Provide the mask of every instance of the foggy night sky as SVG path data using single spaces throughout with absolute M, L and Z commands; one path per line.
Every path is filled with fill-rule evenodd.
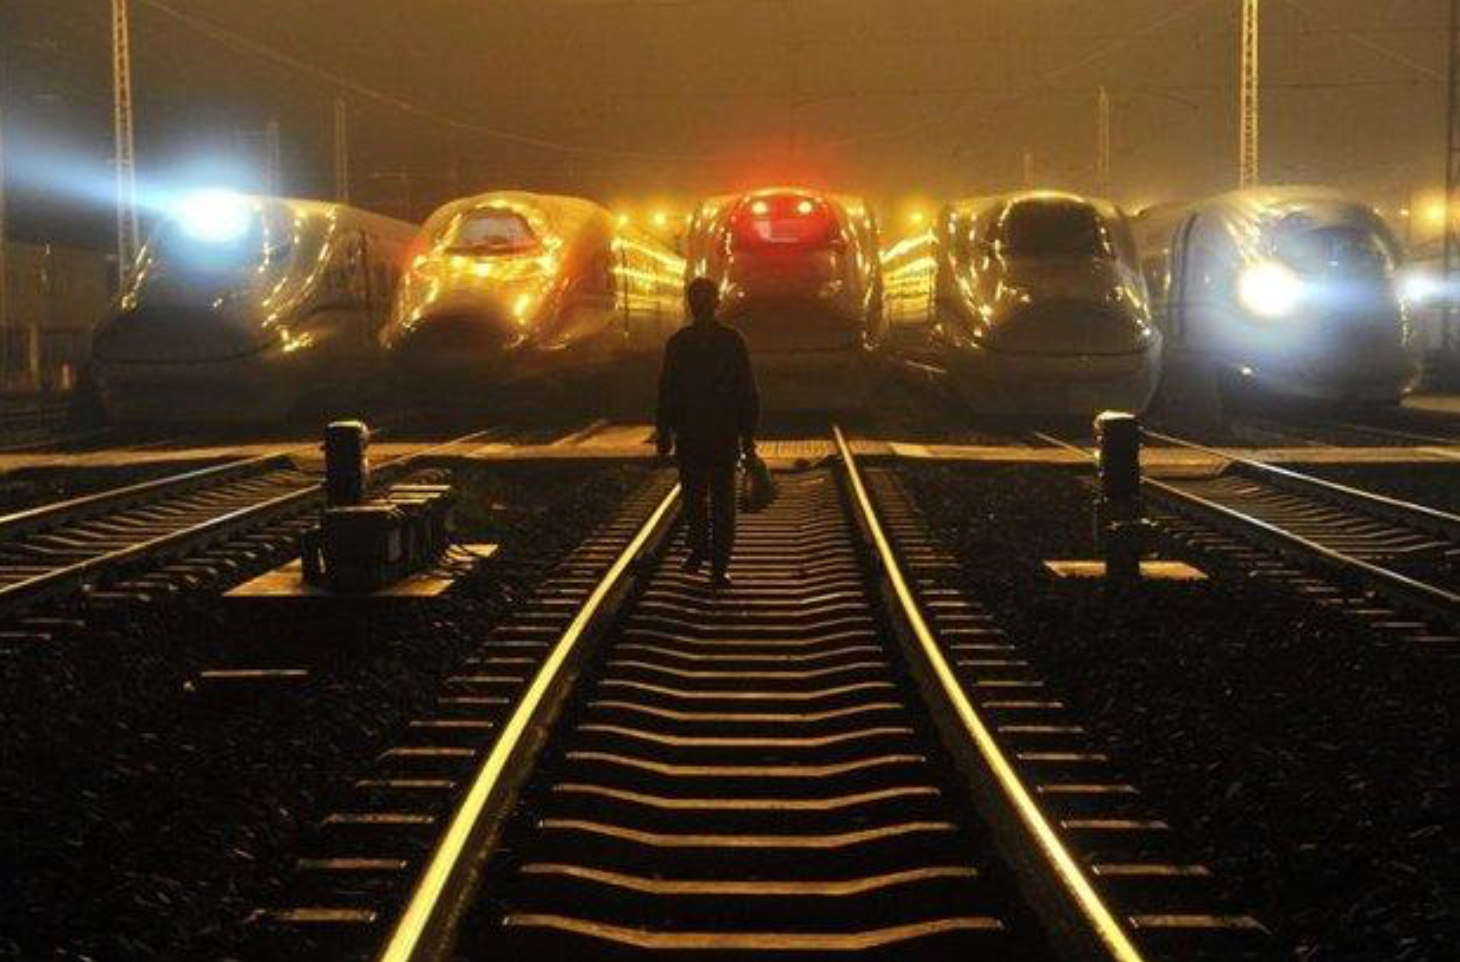
M 1132 204 L 1213 193 L 1236 182 L 1238 0 L 348 0 L 164 0 L 168 4 L 264 47 L 463 121 L 583 149 L 572 152 L 536 148 L 440 126 L 350 94 L 355 197 L 364 206 L 418 216 L 456 193 L 503 187 L 583 193 L 619 207 L 686 203 L 701 194 L 764 183 L 799 182 L 870 194 L 889 213 L 905 203 L 1021 186 L 1023 152 L 1032 150 L 1040 186 L 1093 188 L 1096 89 L 1104 83 L 1112 96 L 1114 196 Z M 1263 31 L 1262 169 L 1268 182 L 1332 182 L 1391 205 L 1443 181 L 1448 4 L 1442 0 L 1265 0 Z M 286 192 L 321 197 L 330 193 L 332 85 L 205 37 L 140 0 L 131 0 L 139 175 L 145 182 L 174 183 L 257 176 L 260 131 L 272 116 L 281 122 Z M 108 0 L 3 0 L 0 4 L 0 79 L 12 234 L 103 247 L 109 242 L 110 69 Z

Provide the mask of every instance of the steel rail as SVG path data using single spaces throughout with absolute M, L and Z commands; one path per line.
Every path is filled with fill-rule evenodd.
M 159 494 L 181 494 L 223 479 L 241 478 L 253 472 L 287 464 L 290 454 L 317 445 L 304 445 L 211 466 L 38 506 L 0 516 L 0 539 L 14 538 L 44 528 L 110 512 L 152 499 Z
M 89 584 L 99 572 L 122 567 L 145 558 L 171 558 L 224 539 L 241 530 L 258 527 L 300 509 L 323 494 L 324 482 L 318 482 L 279 496 L 227 512 L 127 546 L 109 551 L 0 587 L 0 612 L 12 612 Z M 287 461 L 287 452 L 269 454 L 82 498 L 20 513 L 28 522 L 51 511 L 59 522 L 78 519 L 77 511 L 85 511 L 85 517 L 99 517 L 110 511 L 149 501 L 149 495 L 188 493 L 222 477 L 225 481 L 245 477 L 274 461 Z M 416 461 L 492 433 L 494 429 L 480 431 L 387 460 L 374 469 L 375 482 L 400 472 Z M 1 527 L 8 519 L 0 519 Z
M 1181 489 L 1169 483 L 1143 476 L 1141 480 L 1143 489 L 1154 493 L 1175 507 L 1227 531 L 1256 542 L 1284 556 L 1303 562 L 1316 562 L 1333 571 L 1369 583 L 1373 588 L 1396 602 L 1410 605 L 1447 621 L 1455 619 L 1460 612 L 1460 595 L 1407 576 L 1393 570 L 1333 549 L 1249 514 Z M 1059 446 L 1078 451 L 1095 460 L 1095 451 L 1047 435 L 1040 436 Z
M 676 483 L 607 570 L 564 631 L 510 715 L 486 759 L 482 762 L 377 957 L 380 962 L 411 962 L 448 956 L 457 926 L 478 881 L 485 853 L 511 802 L 520 772 L 544 741 L 547 717 L 564 696 L 564 682 L 571 680 L 571 666 L 584 639 L 610 615 L 615 595 L 620 597 L 637 562 L 668 524 L 681 493 Z
M 902 566 L 882 526 L 846 438 L 839 427 L 834 427 L 836 447 L 848 478 L 857 510 L 874 544 L 878 564 L 891 585 L 900 612 L 915 638 L 918 653 L 936 681 L 938 692 L 956 716 L 1014 814 L 1025 837 L 1055 877 L 1068 900 L 1079 912 L 1078 921 L 1085 930 L 1081 941 L 1100 948 L 1103 957 L 1129 962 L 1139 962 L 1143 956 L 1050 824 L 958 680 L 943 653 L 902 570 Z

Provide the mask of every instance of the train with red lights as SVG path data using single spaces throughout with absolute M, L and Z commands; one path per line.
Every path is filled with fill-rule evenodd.
M 802 188 L 776 187 L 708 199 L 699 204 L 691 218 L 684 243 L 687 279 L 706 276 L 721 285 L 721 319 L 741 331 L 751 352 L 761 390 L 770 406 L 797 407 L 864 403 L 867 389 L 869 348 L 878 338 L 882 321 L 882 288 L 877 221 L 866 201 Z
M 883 254 L 886 324 L 878 349 L 895 365 L 941 387 L 978 412 L 1001 415 L 1084 416 L 1108 409 L 1141 412 L 1152 398 L 1161 375 L 1162 337 L 1154 324 L 1126 215 L 1111 202 L 1061 192 L 1026 191 L 957 201 L 944 207 L 929 230 L 890 246 Z
M 1381 217 L 1368 205 L 1331 188 L 1292 186 L 1247 188 L 1189 204 L 1162 205 L 1142 211 L 1134 221 L 1144 272 L 1154 299 L 1156 322 L 1165 334 L 1168 372 L 1160 396 L 1174 407 L 1220 417 L 1231 403 L 1270 398 L 1343 405 L 1394 405 L 1412 389 L 1419 376 L 1419 347 L 1401 291 L 1402 247 Z
M 583 198 L 512 191 L 493 191 L 449 202 L 430 216 L 416 238 L 390 320 L 381 331 L 380 342 L 405 386 L 434 385 L 437 400 L 455 402 L 491 398 L 509 391 L 642 360 L 656 360 L 669 335 L 683 323 L 683 260 L 660 241 L 615 218 L 602 206 Z
M 150 236 L 114 309 L 94 332 L 90 374 L 106 416 L 118 422 L 278 421 L 303 408 L 358 401 L 379 376 L 382 360 L 376 337 L 389 318 L 405 253 L 416 231 L 416 226 L 340 204 L 200 190 L 179 200 Z

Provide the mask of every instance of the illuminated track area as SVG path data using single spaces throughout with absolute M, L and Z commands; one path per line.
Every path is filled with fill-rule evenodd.
M 638 506 L 571 560 L 516 617 L 495 632 L 416 728 L 421 740 L 382 756 L 380 770 L 359 781 L 359 807 L 328 818 L 319 848 L 302 860 L 298 904 L 267 912 L 293 952 L 370 955 L 378 959 L 680 957 L 838 956 L 880 949 L 896 958 L 1247 958 L 1266 951 L 1261 928 L 1247 916 L 1221 913 L 1206 867 L 1170 858 L 1169 827 L 1149 814 L 979 607 L 943 578 L 957 563 L 932 547 L 921 520 L 882 473 L 866 478 L 838 432 L 838 464 L 781 475 L 781 495 L 768 510 L 742 517 L 730 588 L 711 596 L 701 577 L 682 573 L 685 545 L 676 535 L 677 489 Z
M 298 533 L 315 522 L 308 512 L 322 502 L 324 488 L 318 476 L 300 469 L 291 456 L 299 449 L 244 459 L 22 511 L 0 517 L 0 617 L 13 618 L 50 599 L 87 589 L 95 600 L 110 594 L 146 597 L 221 579 L 239 568 L 294 550 Z M 374 480 L 393 478 L 420 459 L 484 437 L 489 432 L 478 432 L 380 464 Z M 199 551 L 208 551 L 207 558 L 192 558 Z

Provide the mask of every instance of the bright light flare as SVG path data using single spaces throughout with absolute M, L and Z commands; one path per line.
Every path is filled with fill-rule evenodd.
M 813 203 L 809 200 L 802 199 L 796 206 L 797 213 L 804 216 L 812 213 L 815 208 Z
M 1406 303 L 1417 306 L 1426 305 L 1439 299 L 1444 294 L 1444 285 L 1438 277 L 1427 271 L 1416 270 L 1408 273 L 1402 277 L 1400 284 L 1401 296 Z
M 921 227 L 927 222 L 927 214 L 921 210 L 912 210 L 908 216 L 909 222 L 916 227 Z
M 1266 319 L 1277 319 L 1291 314 L 1303 298 L 1303 282 L 1292 270 L 1274 261 L 1261 261 L 1245 267 L 1238 276 L 1237 292 L 1238 298 L 1244 308 L 1256 316 Z
M 669 218 L 668 214 L 663 211 L 656 211 L 652 216 L 652 221 L 655 227 L 662 228 L 668 225 Z
M 237 240 L 248 231 L 252 218 L 252 208 L 246 197 L 230 191 L 212 189 L 196 191 L 187 195 L 180 202 L 175 217 L 182 229 L 190 236 L 205 243 L 224 244 Z

